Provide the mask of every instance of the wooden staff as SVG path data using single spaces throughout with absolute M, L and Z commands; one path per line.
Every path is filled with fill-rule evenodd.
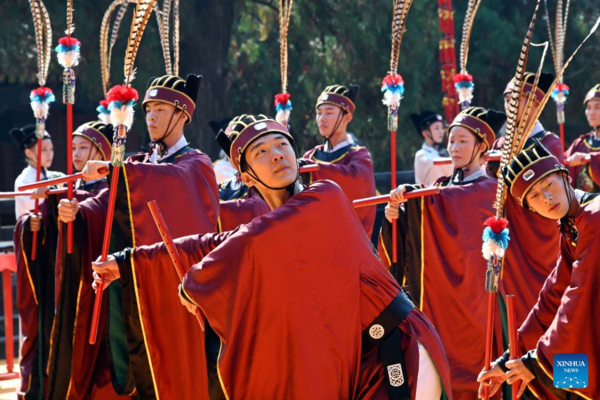
M 515 295 L 506 295 L 505 297 L 506 301 L 508 325 L 510 359 L 512 360 L 516 359 L 520 357 L 518 347 L 518 338 L 516 317 L 515 306 Z M 517 400 L 517 394 L 520 388 L 521 382 L 515 382 L 512 386 L 511 393 L 512 391 L 512 399 Z
M 36 181 L 39 182 L 41 177 L 41 167 L 42 147 L 42 143 L 43 139 L 38 137 L 37 149 L 36 172 Z M 31 259 L 35 261 L 36 260 L 38 232 L 34 230 L 32 240 L 32 250 Z M 39 210 L 39 199 L 36 198 L 34 205 L 34 212 L 37 217 Z
M 156 200 L 153 200 L 147 203 L 157 228 L 162 238 L 180 280 L 182 281 L 187 271 L 184 266 L 178 251 L 174 243 L 171 235 Z M 205 331 L 204 318 L 200 310 L 197 306 L 196 317 L 201 329 Z
M 383 195 L 360 199 L 354 200 L 353 203 L 354 208 L 358 208 L 362 207 L 375 205 L 387 203 L 391 200 L 391 194 L 386 194 L 388 195 Z M 434 195 L 440 193 L 440 187 L 437 186 L 435 187 L 415 190 L 410 192 L 404 193 L 404 199 L 410 199 L 428 196 Z
M 33 183 L 20 186 L 18 189 L 20 191 L 24 191 L 32 189 L 36 189 L 44 187 L 54 186 L 65 183 L 70 182 L 76 181 L 83 178 L 82 172 L 76 174 L 68 175 L 61 177 Z M 98 169 L 98 173 L 103 174 L 108 174 L 109 168 L 103 167 Z

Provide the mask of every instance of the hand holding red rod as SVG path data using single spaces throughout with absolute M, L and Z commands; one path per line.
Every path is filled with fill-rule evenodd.
M 83 179 L 83 173 L 76 173 L 78 174 L 68 175 L 53 179 L 46 180 L 29 184 L 23 185 L 17 188 L 19 191 L 23 191 L 33 189 L 37 189 L 43 187 L 47 187 L 65 183 L 75 181 L 79 179 Z M 103 174 L 108 174 L 110 169 L 103 167 L 98 169 L 98 173 Z
M 390 201 L 390 196 L 388 193 L 387 195 L 383 195 L 361 199 L 354 200 L 352 205 L 356 208 L 386 203 Z M 405 192 L 403 196 L 406 199 L 410 199 L 438 194 L 440 191 L 440 187 L 430 187 L 432 188 L 419 189 L 409 192 Z

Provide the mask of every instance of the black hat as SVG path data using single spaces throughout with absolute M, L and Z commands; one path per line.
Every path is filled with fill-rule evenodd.
M 9 133 L 12 138 L 22 151 L 33 146 L 37 143 L 36 130 L 36 125 L 27 125 L 21 128 L 16 128 L 12 129 Z M 51 137 L 45 130 L 43 139 L 50 139 Z
M 189 74 L 186 80 L 180 77 L 171 75 L 167 75 L 160 77 L 153 77 L 148 81 L 148 85 L 145 97 L 142 103 L 142 109 L 145 115 L 145 105 L 149 102 L 163 102 L 172 105 L 181 110 L 186 114 L 188 118 L 186 124 L 191 123 L 195 108 L 195 104 L 202 79 L 202 75 L 197 75 Z
M 317 101 L 316 108 L 323 104 L 331 104 L 341 108 L 344 111 L 353 114 L 355 110 L 355 104 L 360 91 L 360 85 L 351 84 L 347 87 L 340 85 L 334 85 L 326 87 L 324 91 L 320 95 Z
M 496 137 L 496 134 L 500 129 L 506 120 L 506 116 L 504 113 L 489 109 L 490 110 L 480 107 L 468 107 L 460 112 L 455 118 L 448 128 L 448 133 L 455 126 L 459 126 L 464 127 L 483 140 L 489 150 L 494 142 Z
M 232 117 L 226 117 L 219 120 L 212 120 L 208 123 L 212 130 L 214 131 L 215 135 L 219 133 L 221 130 L 225 130 L 229 124 L 233 119 Z
M 535 94 L 535 100 L 539 103 L 551 87 L 555 77 L 552 73 L 548 73 L 542 72 L 540 75 L 537 88 Z M 526 72 L 523 77 L 522 92 L 524 95 L 529 96 L 533 88 L 533 85 L 535 81 L 535 73 L 530 72 Z M 504 95 L 511 93 L 515 85 L 515 78 L 513 78 L 507 85 L 504 92 Z
M 410 117 L 417 130 L 420 136 L 423 130 L 428 129 L 431 124 L 435 122 L 443 122 L 443 117 L 439 114 L 433 111 L 426 110 L 418 114 L 410 114 Z

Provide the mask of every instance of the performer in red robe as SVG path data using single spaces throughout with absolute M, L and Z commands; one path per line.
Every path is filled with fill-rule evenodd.
M 516 202 L 512 198 L 508 198 L 505 205 L 505 216 L 511 221 L 516 221 L 526 217 L 528 224 L 517 224 L 510 227 L 511 237 L 511 249 L 504 258 L 499 286 L 502 294 L 515 294 L 515 309 L 518 326 L 523 322 L 536 302 L 540 291 L 546 279 L 555 266 L 560 248 L 559 243 L 560 234 L 556 228 L 555 222 L 525 210 Z M 527 100 L 530 96 L 533 100 L 531 113 L 535 112 L 541 99 L 549 89 L 554 79 L 552 74 L 542 73 L 536 91 L 532 91 L 535 74 L 527 72 L 524 78 L 518 118 L 521 118 Z M 562 162 L 563 158 L 562 147 L 560 140 L 557 135 L 545 131 L 539 122 L 537 121 L 523 148 L 530 148 L 533 144 L 533 140 L 537 139 L 558 159 Z M 505 107 L 507 107 L 515 83 L 511 80 L 505 90 Z M 494 148 L 499 150 L 505 141 L 503 137 L 496 141 Z M 504 321 L 505 313 L 503 297 L 499 297 Z M 507 331 L 505 331 L 505 344 L 508 339 Z
M 453 161 L 454 173 L 451 177 L 440 178 L 436 184 L 443 188 L 439 194 L 428 197 L 405 200 L 403 193 L 414 190 L 420 185 L 403 185 L 392 191 L 392 201 L 388 204 L 379 244 L 380 257 L 386 260 L 394 277 L 405 286 L 416 304 L 431 321 L 440 335 L 448 356 L 452 380 L 452 391 L 454 399 L 474 399 L 477 393 L 476 378 L 484 361 L 484 341 L 487 317 L 487 295 L 484 290 L 485 282 L 486 263 L 481 253 L 481 232 L 484 221 L 493 215 L 492 206 L 497 185 L 496 180 L 486 176 L 483 164 L 483 155 L 494 141 L 496 132 L 506 120 L 506 116 L 502 113 L 477 107 L 471 107 L 462 111 L 450 125 L 448 150 Z M 390 257 L 392 242 L 392 222 L 394 218 L 398 218 L 398 264 L 391 263 Z M 496 354 L 502 351 L 500 318 L 497 318 L 494 337 Z M 400 210 L 399 203 L 404 203 Z
M 49 377 L 47 398 L 52 399 L 67 398 L 71 399 L 98 398 L 109 399 L 118 397 L 112 387 L 104 343 L 94 347 L 88 344 L 88 338 L 89 316 L 81 310 L 91 310 L 93 299 L 91 285 L 91 271 L 80 262 L 73 262 L 81 259 L 80 251 L 87 251 L 101 246 L 101 239 L 94 242 L 90 241 L 91 235 L 87 233 L 83 235 L 74 235 L 75 251 L 69 255 L 66 251 L 66 231 L 64 223 L 60 228 L 57 252 L 56 281 L 58 295 L 52 333 L 50 352 L 47 371 Z M 111 157 L 111 146 L 114 132 L 111 126 L 97 121 L 82 124 L 73 134 L 73 161 L 75 170 L 81 171 L 89 160 L 108 161 Z M 107 178 L 88 182 L 81 180 L 77 182 L 74 196 L 79 202 L 95 196 L 108 187 Z M 84 232 L 83 228 L 75 228 L 75 232 Z M 102 362 L 97 365 L 96 360 L 100 357 Z
M 23 332 L 25 337 L 21 351 L 21 373 L 22 383 L 18 394 L 29 398 L 43 392 L 45 397 L 49 395 L 50 375 L 46 367 L 52 354 L 50 348 L 53 343 L 53 321 L 56 307 L 61 307 L 55 303 L 57 290 L 61 285 L 60 251 L 57 247 L 62 248 L 60 223 L 58 219 L 57 206 L 60 199 L 67 196 L 54 194 L 48 196 L 45 192 L 50 188 L 41 188 L 36 191 L 36 197 L 45 199 L 40 205 L 40 215 L 24 214 L 19 218 L 15 231 L 15 246 L 19 268 L 17 276 L 18 286 L 18 308 Z M 79 172 L 88 159 L 106 159 L 101 149 L 102 145 L 110 152 L 110 142 L 98 131 L 93 140 L 83 134 L 85 128 L 93 123 L 82 125 L 73 135 L 73 163 Z M 105 179 L 85 185 L 80 181 L 74 195 L 83 199 L 90 195 L 88 191 L 98 192 L 107 186 Z M 34 231 L 38 231 L 40 239 L 35 262 L 31 258 L 31 244 Z M 98 123 L 101 130 L 105 125 Z
M 588 192 L 600 192 L 600 87 L 600 83 L 591 89 L 586 95 L 584 101 L 585 112 L 588 123 L 591 127 L 591 131 L 577 138 L 565 153 L 565 157 L 569 164 L 568 169 L 573 180 L 572 183 L 574 187 Z M 585 157 L 591 157 L 588 163 L 584 162 Z
M 352 121 L 355 110 L 355 104 L 360 89 L 358 85 L 350 84 L 349 88 L 339 85 L 328 86 L 318 98 L 316 106 L 316 120 L 320 135 L 325 138 L 325 144 L 319 145 L 305 153 L 303 158 L 311 161 L 307 162 L 320 164 L 319 170 L 312 172 L 303 181 L 309 183 L 322 179 L 328 179 L 337 183 L 351 201 L 357 199 L 375 196 L 376 192 L 372 157 L 366 148 L 357 145 L 347 131 L 348 124 Z M 371 237 L 377 209 L 373 207 L 365 207 L 355 210 L 369 237 Z
M 371 244 L 349 202 L 337 184 L 326 180 L 313 183 L 303 190 L 298 181 L 298 164 L 293 140 L 286 127 L 267 117 L 243 115 L 236 120 L 229 135 L 223 133 L 218 140 L 229 152 L 233 165 L 239 170 L 246 185 L 257 188 L 269 205 L 272 211 L 233 231 L 220 234 L 196 235 L 175 240 L 185 266 L 195 264 L 187 273 L 181 286 L 182 301 L 193 314 L 198 307 L 219 337 L 221 345 L 218 357 L 218 375 L 225 398 L 265 399 L 278 398 L 376 399 L 441 398 L 451 398 L 449 376 L 445 354 L 435 330 L 424 316 L 412 303 L 372 252 Z M 151 275 L 156 268 L 168 268 L 171 261 L 163 243 L 152 246 L 125 250 L 103 263 L 95 263 L 94 268 L 108 281 L 131 274 L 132 267 Z M 322 217 L 336 214 L 336 224 Z M 437 390 L 437 398 L 426 393 Z M 336 237 L 335 242 L 321 237 Z
M 117 200 L 110 247 L 114 249 L 151 244 L 161 240 L 146 203 L 151 199 L 170 206 L 164 208 L 165 217 L 170 221 L 173 234 L 179 236 L 200 232 L 216 232 L 219 209 L 217 184 L 209 157 L 187 145 L 183 127 L 191 121 L 201 77 L 189 74 L 188 79 L 168 75 L 150 79 L 142 107 L 153 144 L 151 153 L 143 153 L 130 157 L 124 164 L 117 189 Z M 131 274 L 108 287 L 108 306 L 103 308 L 108 322 L 106 342 L 114 389 L 121 395 L 136 395 L 142 398 L 208 398 L 208 389 L 204 334 L 195 322 L 181 309 L 176 291 L 163 290 L 178 284 L 179 280 L 173 269 L 157 269 L 151 274 L 140 273 L 135 267 Z M 66 221 L 75 217 L 81 221 L 80 227 L 89 233 L 92 243 L 102 242 L 108 198 L 108 190 L 73 207 L 64 201 L 61 218 Z M 83 176 L 89 180 L 97 177 L 99 168 L 107 166 L 104 162 L 87 163 Z M 99 256 L 95 248 L 81 250 L 81 262 L 84 267 Z M 87 321 L 91 319 L 93 301 L 89 301 L 89 308 L 79 311 Z M 88 337 L 89 322 L 81 327 L 85 332 L 81 337 Z M 174 346 L 174 331 L 178 333 L 177 346 Z M 99 330 L 99 342 L 105 339 Z
M 519 330 L 519 346 L 526 354 L 522 357 L 511 361 L 508 352 L 495 363 L 491 370 L 482 372 L 478 380 L 486 384 L 493 377 L 491 392 L 497 391 L 500 382 L 508 379 L 509 384 L 522 380 L 520 394 L 527 388 L 538 398 L 549 399 L 567 399 L 576 398 L 595 399 L 600 398 L 600 386 L 596 378 L 600 375 L 600 348 L 596 339 L 600 333 L 600 325 L 596 320 L 595 305 L 600 303 L 598 258 L 600 226 L 600 199 L 597 195 L 575 190 L 570 186 L 568 170 L 537 140 L 532 148 L 522 151 L 502 172 L 511 194 L 525 208 L 530 209 L 546 218 L 559 222 L 561 234 L 561 251 L 559 263 L 546 282 L 541 292 L 537 303 Z M 563 353 L 585 353 L 588 358 L 588 381 L 571 383 L 562 389 L 561 382 L 553 383 L 554 370 L 553 365 L 554 356 Z M 512 225 L 527 223 L 527 220 L 514 221 Z

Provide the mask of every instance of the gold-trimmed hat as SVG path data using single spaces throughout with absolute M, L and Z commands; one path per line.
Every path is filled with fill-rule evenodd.
M 596 99 L 600 100 L 600 84 L 597 84 L 588 91 L 584 99 L 583 104 L 586 105 L 588 101 L 593 100 L 591 99 Z
M 562 172 L 568 175 L 569 173 L 566 167 L 547 149 L 535 138 L 531 146 L 523 150 L 513 158 L 513 160 L 506 166 L 502 167 L 501 172 L 504 178 L 504 181 L 509 189 L 512 196 L 518 200 L 521 205 L 526 208 L 525 197 L 530 190 L 535 184 L 548 175 L 554 172 Z
M 229 124 L 226 129 L 219 132 L 216 138 L 222 148 L 229 157 L 231 163 L 240 173 L 243 172 L 241 167 L 243 154 L 249 145 L 257 139 L 268 134 L 279 133 L 287 137 L 294 146 L 294 140 L 287 127 L 282 125 L 273 119 L 262 114 L 254 116 L 244 114 L 233 119 Z
M 190 123 L 196 107 L 195 103 L 202 78 L 202 76 L 190 74 L 185 81 L 182 77 L 171 75 L 165 75 L 161 77 L 154 77 L 150 78 L 144 99 L 142 103 L 142 111 L 146 113 L 145 105 L 150 102 L 161 102 L 169 104 L 183 111 L 187 117 L 186 125 Z
M 478 137 L 481 138 L 486 145 L 488 150 L 490 149 L 496 138 L 496 133 L 506 121 L 506 116 L 504 113 L 493 110 L 489 110 L 481 107 L 470 107 L 461 111 L 455 118 L 448 128 L 449 133 L 453 127 L 458 126 L 464 127 Z
M 112 126 L 99 121 L 92 121 L 80 125 L 72 135 L 75 136 L 80 136 L 90 140 L 102 155 L 104 161 L 110 161 L 112 153 L 112 142 L 114 131 Z
M 554 75 L 550 73 L 541 72 L 537 87 L 535 93 L 535 100 L 537 103 L 541 102 L 545 95 L 552 85 L 554 79 Z M 531 72 L 525 72 L 523 79 L 523 84 L 522 95 L 529 96 L 532 92 L 536 74 Z M 505 96 L 513 91 L 515 86 L 515 78 L 513 77 L 509 82 L 506 87 L 503 93 Z
M 341 85 L 334 85 L 326 87 L 324 91 L 319 96 L 317 100 L 316 107 L 317 108 L 323 104 L 331 104 L 340 108 L 344 111 L 353 114 L 356 108 L 355 103 L 360 91 L 360 86 L 352 84 L 350 84 L 349 88 Z

